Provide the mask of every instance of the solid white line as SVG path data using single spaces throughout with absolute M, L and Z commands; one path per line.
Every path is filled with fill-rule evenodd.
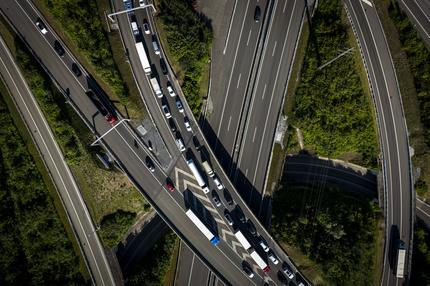
M 225 45 L 223 52 L 224 56 L 226 51 L 226 50 L 229 40 L 230 33 L 233 20 L 234 20 L 234 16 L 236 9 L 237 4 L 237 0 L 235 0 L 235 2 L 232 16 L 230 21 L 227 37 Z
M 230 126 L 232 117 L 230 116 L 229 118 L 227 131 L 231 130 L 230 129 Z
M 237 90 L 240 84 L 241 77 L 241 73 L 240 72 L 237 84 Z
M 191 280 L 193 269 L 194 262 L 195 258 L 195 254 L 193 253 L 192 263 L 190 269 L 189 275 L 188 286 L 192 285 L 191 284 Z
M 288 1 L 286 0 L 285 1 L 283 9 L 283 13 L 285 13 L 286 5 Z
M 265 84 L 263 90 L 262 96 L 262 100 L 264 100 L 264 98 L 266 91 L 267 84 Z
M 275 41 L 272 53 L 272 57 L 273 57 L 276 49 L 277 43 L 277 41 Z
M 250 29 L 247 41 L 246 45 L 248 46 L 250 40 L 251 32 L 252 34 L 252 29 Z
M 258 127 L 255 127 L 253 135 L 252 142 L 256 141 L 255 140 L 255 138 L 256 132 Z
M 423 210 L 423 209 L 417 206 L 417 210 L 418 209 L 425 215 L 430 218 L 430 215 Z
M 430 37 L 430 36 L 427 31 L 427 30 L 422 24 L 415 16 L 413 12 L 411 10 L 406 2 L 402 0 L 402 1 L 412 17 L 414 18 L 417 23 L 421 28 L 425 34 L 426 34 L 429 39 Z M 427 19 L 430 21 L 427 16 L 426 14 L 418 4 L 419 3 L 415 3 Z

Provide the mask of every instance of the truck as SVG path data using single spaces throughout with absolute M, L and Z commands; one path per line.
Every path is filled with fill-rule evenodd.
M 189 209 L 185 212 L 188 217 L 197 227 L 206 237 L 211 243 L 212 245 L 216 246 L 219 242 L 220 241 L 219 237 L 210 230 L 198 217 L 192 210 L 193 209 Z
M 146 74 L 150 74 L 151 73 L 151 69 L 149 61 L 146 53 L 142 42 L 136 42 L 135 45 L 140 61 L 141 65 L 144 70 L 144 71 Z
M 209 193 L 210 190 L 209 189 L 205 181 L 201 175 L 197 167 L 192 159 L 190 159 L 186 161 L 186 162 L 189 168 L 193 174 L 198 184 L 202 189 L 205 194 Z
M 406 253 L 405 244 L 402 240 L 398 240 L 397 245 L 397 258 L 396 277 L 399 278 L 404 278 L 404 268 Z
M 202 165 L 205 171 L 209 177 L 214 177 L 215 174 L 212 169 L 208 162 L 209 161 L 204 161 L 203 160 Z
M 250 249 L 251 247 L 251 245 L 240 230 L 237 230 L 234 234 L 238 240 L 244 248 L 246 250 Z
M 163 94 L 159 85 L 157 78 L 153 77 L 149 79 L 151 80 L 150 81 L 154 92 L 158 98 L 162 98 L 163 96 Z
M 264 273 L 266 273 L 270 271 L 270 267 L 268 265 L 255 250 L 251 248 L 249 251 L 250 253 L 251 258 L 255 261 L 258 266 L 262 269 Z

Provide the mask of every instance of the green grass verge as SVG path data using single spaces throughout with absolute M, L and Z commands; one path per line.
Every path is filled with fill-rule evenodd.
M 85 285 L 90 283 L 89 274 L 86 269 L 83 259 L 62 205 L 43 162 L 19 113 L 4 83 L 0 80 L 0 172 L 1 176 L 0 185 L 0 194 L 2 205 L 0 209 L 0 248 L 3 254 L 0 260 L 0 285 L 67 285 L 74 284 Z
M 175 241 L 175 245 L 173 251 L 172 257 L 167 272 L 166 272 L 164 280 L 162 284 L 164 286 L 174 286 L 175 280 L 176 272 L 179 256 L 181 240 L 180 239 L 176 239 Z

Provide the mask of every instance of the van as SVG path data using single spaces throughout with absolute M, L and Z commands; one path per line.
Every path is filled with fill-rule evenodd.
M 214 177 L 215 175 L 215 174 L 212 169 L 208 162 L 207 161 L 203 161 L 202 164 L 203 167 L 205 171 L 209 177 Z
M 160 50 L 156 39 L 157 38 L 153 37 L 152 42 L 153 48 L 156 55 L 159 55 L 160 54 Z
M 139 29 L 137 23 L 138 22 L 133 21 L 132 23 L 131 21 L 131 25 L 133 33 L 135 36 L 138 36 L 140 32 L 139 33 Z
M 176 144 L 179 150 L 182 152 L 186 150 L 183 142 L 181 138 L 178 138 L 174 141 L 176 141 Z

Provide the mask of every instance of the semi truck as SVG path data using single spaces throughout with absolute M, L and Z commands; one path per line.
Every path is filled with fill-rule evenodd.
M 149 61 L 145 50 L 142 42 L 136 42 L 135 45 L 140 61 L 143 69 L 146 74 L 150 74 L 151 73 L 151 69 Z
M 162 98 L 163 96 L 163 94 L 159 85 L 157 78 L 153 77 L 149 79 L 151 80 L 150 81 L 154 92 L 158 98 Z
M 220 241 L 219 237 L 210 230 L 197 216 L 192 210 L 193 209 L 189 209 L 185 212 L 188 217 L 207 238 L 211 243 L 212 245 L 216 246 L 219 242 Z
M 244 248 L 246 250 L 250 249 L 251 247 L 251 245 L 240 230 L 237 230 L 234 234 L 238 240 Z
M 404 278 L 404 269 L 405 259 L 406 253 L 405 244 L 402 240 L 398 240 L 397 247 L 397 260 L 396 277 L 399 278 Z
M 190 159 L 186 161 L 189 168 L 193 174 L 198 183 L 198 184 L 202 189 L 205 194 L 209 193 L 210 190 L 209 189 L 205 181 L 201 175 L 194 162 L 192 159 Z
M 256 263 L 263 271 L 265 273 L 269 271 L 270 271 L 270 267 L 268 265 L 255 250 L 251 248 L 249 251 L 251 257 Z

